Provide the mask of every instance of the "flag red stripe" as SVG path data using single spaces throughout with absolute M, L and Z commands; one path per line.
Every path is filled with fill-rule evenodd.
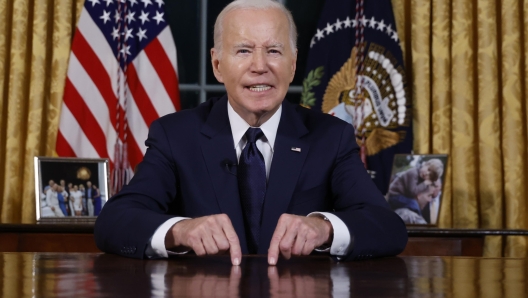
M 144 120 L 148 127 L 149 127 L 152 122 L 153 121 L 160 117 L 159 116 L 156 111 L 139 78 L 137 72 L 133 63 L 129 63 L 127 73 L 127 78 L 130 90 L 133 96 L 135 102 Z
M 75 34 L 75 39 L 72 45 L 72 51 L 76 56 L 79 61 L 98 89 L 106 103 L 109 111 L 109 115 L 115 115 L 116 113 L 117 99 L 113 91 L 110 77 L 103 65 L 78 28 Z M 115 117 L 110 117 L 110 120 L 113 126 L 116 127 L 116 121 Z
M 79 125 L 88 139 L 90 141 L 100 157 L 108 157 L 106 145 L 106 137 L 95 118 L 84 101 L 71 82 L 67 77 L 64 98 L 64 103 L 68 108 L 77 121 Z
M 150 42 L 150 43 L 144 50 L 147 56 L 157 73 L 169 96 L 177 111 L 181 110 L 180 109 L 180 102 L 178 96 L 179 92 L 177 76 L 175 70 L 171 67 L 166 67 L 172 64 L 170 60 L 158 39 L 156 38 Z
M 59 129 L 57 136 L 56 147 L 56 151 L 58 155 L 58 156 L 67 157 L 76 157 L 76 155 L 74 151 L 62 134 L 60 130 Z

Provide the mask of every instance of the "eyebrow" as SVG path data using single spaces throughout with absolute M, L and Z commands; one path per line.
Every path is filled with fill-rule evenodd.
M 240 43 L 234 45 L 234 48 L 255 48 L 254 44 L 246 43 Z M 284 44 L 278 42 L 276 43 L 272 43 L 268 45 L 265 45 L 265 48 L 284 48 Z

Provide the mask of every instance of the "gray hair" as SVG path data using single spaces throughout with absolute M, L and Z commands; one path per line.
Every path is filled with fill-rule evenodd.
M 296 54 L 297 44 L 297 29 L 295 24 L 291 13 L 284 5 L 280 3 L 275 0 L 235 0 L 229 4 L 221 11 L 216 20 L 214 27 L 214 47 L 219 54 L 221 53 L 222 44 L 223 22 L 225 15 L 230 12 L 239 9 L 257 9 L 262 10 L 275 8 L 281 10 L 286 16 L 288 20 L 289 26 L 289 33 L 290 45 L 293 53 Z

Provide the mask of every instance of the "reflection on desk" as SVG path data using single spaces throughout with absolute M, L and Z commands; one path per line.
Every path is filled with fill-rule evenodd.
M 494 259 L 459 257 L 408 257 L 379 259 L 357 262 L 337 263 L 326 257 L 298 257 L 289 261 L 281 260 L 277 266 L 268 266 L 265 256 L 244 256 L 241 266 L 231 266 L 229 256 L 208 257 L 184 256 L 167 260 L 138 260 L 103 254 L 13 253 L 0 253 L 0 296 L 5 297 L 210 297 L 345 297 L 353 296 L 370 297 L 444 296 L 453 297 L 520 297 L 528 295 L 527 284 L 528 264 L 526 259 Z

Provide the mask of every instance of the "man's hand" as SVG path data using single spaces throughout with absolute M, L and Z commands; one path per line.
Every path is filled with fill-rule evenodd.
M 220 254 L 229 250 L 231 259 L 233 265 L 239 265 L 241 260 L 241 250 L 239 240 L 237 235 L 228 216 L 224 214 L 206 216 L 198 218 L 182 220 L 174 225 L 167 233 L 165 239 L 165 246 L 167 249 L 184 247 L 193 250 L 198 256 Z
M 308 255 L 316 248 L 326 243 L 331 243 L 332 239 L 333 231 L 332 225 L 328 222 L 319 217 L 306 217 L 287 214 L 283 214 L 279 219 L 278 223 L 271 240 L 270 247 L 268 251 L 268 264 L 275 265 L 278 259 L 279 251 L 284 258 L 288 259 L 293 255 Z

